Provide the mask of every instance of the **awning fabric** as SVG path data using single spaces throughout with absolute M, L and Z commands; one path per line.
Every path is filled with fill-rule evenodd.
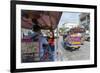
M 22 28 L 24 28 L 31 29 L 33 25 L 33 23 L 34 23 L 39 26 L 42 28 L 40 29 L 53 29 L 57 28 L 57 26 L 59 22 L 62 12 L 50 11 L 38 11 L 26 10 L 22 10 L 21 15 L 21 24 Z

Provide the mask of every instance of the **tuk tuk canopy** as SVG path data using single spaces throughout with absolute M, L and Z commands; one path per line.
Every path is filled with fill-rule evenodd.
M 76 28 L 71 28 L 69 32 L 78 33 L 84 33 L 85 31 L 85 29 L 80 27 L 74 27 Z

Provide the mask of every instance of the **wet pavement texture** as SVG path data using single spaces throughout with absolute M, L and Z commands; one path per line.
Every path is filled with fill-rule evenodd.
M 90 42 L 86 41 L 85 41 L 83 45 L 80 45 L 82 46 L 78 49 L 80 50 L 76 50 L 71 52 L 68 50 L 67 50 L 64 48 L 63 47 L 61 44 L 62 40 L 62 37 L 59 37 L 58 42 L 58 48 L 61 52 L 62 53 L 63 61 L 64 61 L 68 60 L 66 61 L 71 60 L 89 60 L 90 58 Z

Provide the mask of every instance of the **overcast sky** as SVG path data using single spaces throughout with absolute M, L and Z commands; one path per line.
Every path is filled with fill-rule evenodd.
M 78 24 L 79 22 L 79 17 L 80 13 L 72 12 L 63 12 L 60 20 L 58 26 L 60 26 L 65 23 L 73 23 Z

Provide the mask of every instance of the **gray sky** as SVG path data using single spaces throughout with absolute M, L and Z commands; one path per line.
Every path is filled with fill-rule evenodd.
M 80 13 L 72 12 L 63 12 L 62 16 L 61 17 L 60 21 L 58 25 L 60 26 L 65 23 L 74 23 L 78 24 L 79 22 L 79 17 Z

